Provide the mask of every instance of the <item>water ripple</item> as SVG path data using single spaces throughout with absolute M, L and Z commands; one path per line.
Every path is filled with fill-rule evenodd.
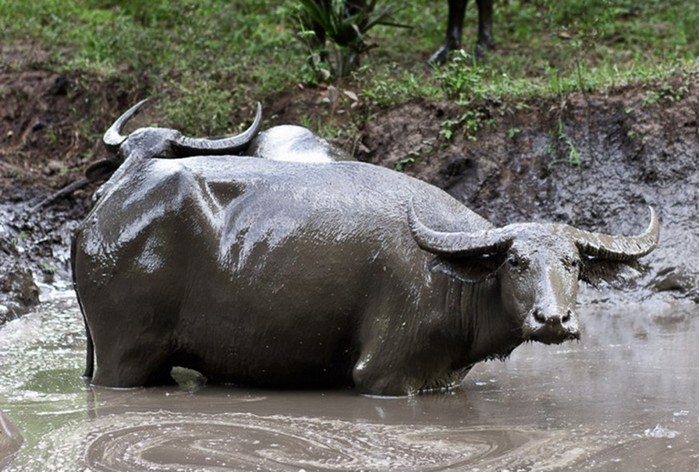
M 590 434 L 590 443 L 585 445 L 584 451 L 569 432 L 519 428 L 506 429 L 486 428 L 451 428 L 432 426 L 392 425 L 353 422 L 346 420 L 283 416 L 261 416 L 249 413 L 189 414 L 153 411 L 101 416 L 76 430 L 66 427 L 46 437 L 39 447 L 47 456 L 39 459 L 44 464 L 54 464 L 53 458 L 78 458 L 76 465 L 58 461 L 61 470 L 124 471 L 146 470 L 159 471 L 235 470 L 240 471 L 297 471 L 304 470 L 339 471 L 379 470 L 424 471 L 463 469 L 466 465 L 484 470 L 498 470 L 508 467 L 543 470 L 569 465 L 595 450 L 594 444 L 603 444 L 607 441 Z

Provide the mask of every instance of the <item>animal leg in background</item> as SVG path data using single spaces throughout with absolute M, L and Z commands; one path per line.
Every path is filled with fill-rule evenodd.
M 490 50 L 494 49 L 494 44 L 492 30 L 493 4 L 493 0 L 477 0 L 479 16 L 478 38 L 475 48 L 476 57 L 481 58 Z
M 444 64 L 447 60 L 450 51 L 461 49 L 461 40 L 463 32 L 463 23 L 468 0 L 449 0 L 448 5 L 448 21 L 445 41 L 442 45 L 430 58 L 428 62 L 431 64 Z M 494 47 L 492 32 L 493 0 L 477 0 L 479 15 L 478 39 L 475 51 L 477 57 L 482 57 L 486 52 Z

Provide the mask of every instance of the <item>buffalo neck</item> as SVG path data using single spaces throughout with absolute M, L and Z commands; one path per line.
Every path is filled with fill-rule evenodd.
M 522 341 L 521 323 L 518 323 L 516 314 L 508 313 L 503 302 L 500 287 L 500 283 L 497 277 L 491 277 L 475 283 L 460 282 L 459 316 L 460 324 L 458 331 L 462 336 L 461 340 L 466 348 L 465 357 L 462 361 L 463 367 L 472 365 L 477 362 L 492 359 L 505 359 Z

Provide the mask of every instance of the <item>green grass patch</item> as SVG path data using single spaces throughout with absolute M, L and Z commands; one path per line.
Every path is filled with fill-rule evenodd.
M 666 77 L 681 71 L 699 72 L 699 2 L 672 0 L 569 0 L 495 1 L 494 34 L 497 48 L 480 64 L 471 56 L 477 29 L 477 9 L 474 3 L 468 6 L 463 42 L 465 51 L 455 53 L 451 62 L 437 69 L 428 68 L 426 60 L 442 41 L 447 14 L 446 2 L 420 0 L 400 3 L 394 20 L 411 28 L 374 27 L 370 38 L 374 46 L 361 57 L 361 68 L 337 85 L 357 92 L 361 103 L 369 107 L 389 107 L 415 99 L 448 100 L 466 105 L 483 100 L 509 100 L 517 102 L 538 95 L 564 95 L 573 91 L 586 92 Z M 62 70 L 82 70 L 107 76 L 129 74 L 144 79 L 152 96 L 168 97 L 161 106 L 169 123 L 191 133 L 214 134 L 233 130 L 238 125 L 230 120 L 236 111 L 298 85 L 316 80 L 308 68 L 309 51 L 296 36 L 298 2 L 290 0 L 233 1 L 215 0 L 0 0 L 0 40 L 4 45 L 19 40 L 40 43 L 52 59 L 42 66 Z M 660 89 L 647 97 L 648 104 L 678 95 Z

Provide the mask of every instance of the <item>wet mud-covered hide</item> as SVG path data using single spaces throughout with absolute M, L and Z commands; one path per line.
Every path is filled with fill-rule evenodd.
M 252 158 L 207 155 L 165 160 L 132 150 L 110 180 L 94 208 L 75 233 L 72 255 L 74 280 L 88 332 L 88 375 L 95 386 L 132 387 L 167 382 L 173 365 L 196 369 L 213 382 L 273 387 L 351 386 L 369 394 L 402 395 L 457 386 L 475 362 L 504 357 L 525 340 L 558 343 L 580 337 L 575 308 L 578 279 L 596 279 L 652 251 L 658 240 L 658 220 L 653 212 L 648 230 L 639 236 L 622 237 L 591 233 L 564 225 L 524 223 L 497 228 L 438 188 L 395 171 L 360 162 L 300 163 Z M 121 137 L 123 151 L 131 137 Z
M 259 133 L 251 142 L 246 151 L 247 155 L 273 160 L 278 160 L 295 162 L 318 163 L 354 160 L 342 150 L 316 135 L 307 128 L 295 125 L 278 125 Z

